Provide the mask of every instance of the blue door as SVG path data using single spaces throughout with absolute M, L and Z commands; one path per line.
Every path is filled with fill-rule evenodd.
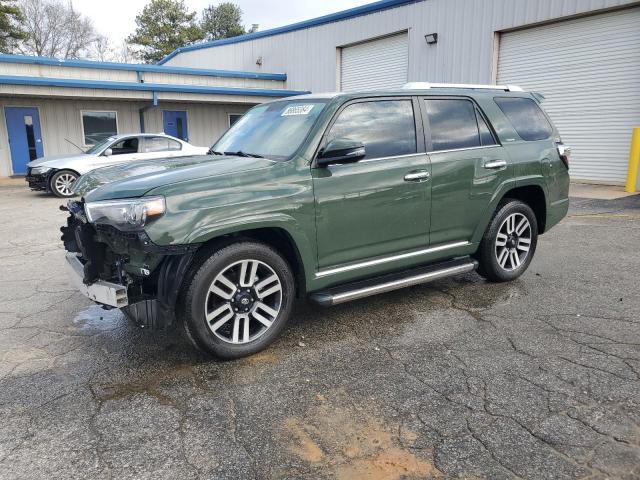
M 187 116 L 186 111 L 169 111 L 165 110 L 163 113 L 163 119 L 164 133 L 175 137 L 188 142 Z
M 13 175 L 17 175 L 26 174 L 27 168 L 27 163 L 39 157 L 43 157 L 43 148 L 38 110 L 33 107 L 5 107 L 5 113 L 12 164 Z

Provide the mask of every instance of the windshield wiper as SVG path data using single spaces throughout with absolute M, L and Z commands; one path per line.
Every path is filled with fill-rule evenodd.
M 219 151 L 214 150 L 212 146 L 208 151 L 207 154 L 210 155 L 224 155 L 224 153 Z
M 260 158 L 264 158 L 264 157 L 258 154 L 247 153 L 240 150 L 235 152 L 229 151 L 224 152 L 225 155 L 230 155 L 244 157 Z

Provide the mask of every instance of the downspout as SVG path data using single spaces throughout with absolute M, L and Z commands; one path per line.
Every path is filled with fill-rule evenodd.
M 140 133 L 146 133 L 145 128 L 145 123 L 144 116 L 145 112 L 153 108 L 158 106 L 158 99 L 157 92 L 153 91 L 155 92 L 152 92 L 153 97 L 152 98 L 152 105 L 150 105 L 140 108 L 139 111 Z
M 139 109 L 139 115 L 140 133 L 146 133 L 145 126 L 145 121 L 144 116 L 145 112 L 153 108 L 158 106 L 158 99 L 157 92 L 153 91 L 152 94 L 152 105 L 143 107 Z M 140 71 L 136 71 L 138 83 L 144 83 L 144 72 Z

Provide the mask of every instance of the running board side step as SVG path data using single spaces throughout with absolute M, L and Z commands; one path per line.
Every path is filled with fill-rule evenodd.
M 447 277 L 472 271 L 477 268 L 478 262 L 468 257 L 461 258 L 395 273 L 329 288 L 326 290 L 310 293 L 310 300 L 322 306 L 331 306 L 362 298 L 380 293 L 387 292 L 406 287 L 430 282 Z

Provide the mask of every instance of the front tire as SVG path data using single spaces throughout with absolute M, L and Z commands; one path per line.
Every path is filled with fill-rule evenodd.
M 243 241 L 223 247 L 191 268 L 182 291 L 183 298 L 181 319 L 186 335 L 197 348 L 223 359 L 235 359 L 256 353 L 271 344 L 281 331 L 290 317 L 295 293 L 293 274 L 286 260 L 270 247 L 257 242 Z
M 524 273 L 531 262 L 537 246 L 538 228 L 535 213 L 527 204 L 515 199 L 504 199 L 498 206 L 481 242 L 476 256 L 479 262 L 478 273 L 489 281 L 496 282 L 502 282 L 514 280 Z
M 49 186 L 52 193 L 59 198 L 69 198 L 74 196 L 73 189 L 73 185 L 79 177 L 78 173 L 68 170 L 61 170 L 52 175 Z

